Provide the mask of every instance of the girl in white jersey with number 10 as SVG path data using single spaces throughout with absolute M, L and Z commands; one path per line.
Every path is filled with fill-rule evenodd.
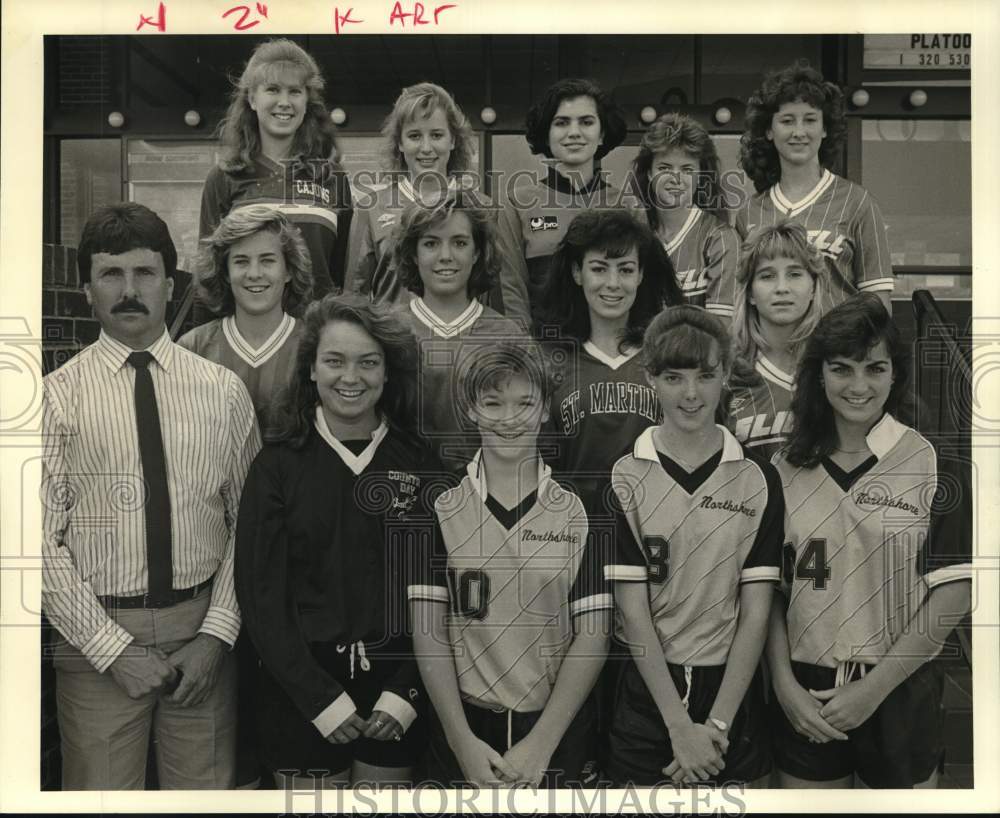
M 886 226 L 877 203 L 865 188 L 830 171 L 847 136 L 843 92 L 803 60 L 765 77 L 759 89 L 748 99 L 740 162 L 758 192 L 736 211 L 736 228 L 744 240 L 756 228 L 772 225 L 788 217 L 806 227 L 810 242 L 822 253 L 830 271 L 831 284 L 823 308 L 824 312 L 859 291 L 875 292 L 888 310 L 894 282 Z

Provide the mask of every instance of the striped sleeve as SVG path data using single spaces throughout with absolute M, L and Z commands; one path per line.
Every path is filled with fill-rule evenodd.
M 646 560 L 641 547 L 629 523 L 625 507 L 632 502 L 632 497 L 625 483 L 618 483 L 615 489 L 606 492 L 613 517 L 611 560 L 605 567 L 605 576 L 609 581 L 646 582 L 648 574 Z M 624 498 L 618 492 L 626 494 Z
M 937 453 L 936 460 L 936 489 L 932 505 L 928 531 L 918 558 L 918 568 L 929 588 L 960 580 L 971 580 L 972 560 L 971 546 L 972 540 L 972 516 L 970 464 L 955 457 L 943 457 Z
M 407 597 L 410 602 L 421 601 L 448 604 L 450 600 L 447 573 L 448 556 L 439 523 L 440 517 L 435 513 L 433 530 L 431 538 L 420 538 L 420 545 L 413 555 L 407 581 Z
M 755 460 L 755 464 L 760 468 L 763 474 L 767 498 L 754 541 L 741 570 L 740 583 L 759 582 L 778 582 L 780 578 L 781 559 L 784 530 L 785 504 L 780 478 L 774 466 L 763 461 Z
M 222 490 L 225 509 L 225 519 L 228 530 L 224 554 L 214 578 L 211 601 L 199 631 L 216 637 L 233 646 L 238 638 L 241 621 L 234 583 L 233 568 L 235 549 L 236 523 L 239 513 L 241 494 L 250 466 L 262 446 L 254 408 L 246 388 L 237 376 L 227 372 L 227 387 L 230 416 L 230 458 L 227 481 Z
M 614 605 L 610 582 L 605 575 L 605 569 L 612 557 L 613 533 L 611 526 L 596 519 L 586 521 L 587 529 L 583 547 L 584 551 L 570 593 L 569 599 L 571 617 L 599 610 L 612 610 Z
M 876 292 L 894 290 L 894 281 L 886 225 L 877 204 L 865 190 L 852 226 L 853 237 L 857 247 L 854 259 L 854 284 L 859 291 Z
M 706 310 L 723 319 L 732 319 L 734 306 L 736 283 L 740 257 L 740 241 L 737 232 L 727 225 L 720 225 L 709 235 L 704 254 L 705 271 L 708 277 L 709 285 L 706 297 Z
M 47 377 L 43 391 L 43 436 L 42 483 L 43 511 L 42 567 L 42 604 L 46 615 L 68 643 L 80 650 L 98 672 L 104 672 L 126 648 L 133 638 L 125 629 L 115 623 L 99 602 L 91 584 L 81 572 L 65 540 L 77 501 L 65 456 L 66 439 L 69 434 L 51 379 Z

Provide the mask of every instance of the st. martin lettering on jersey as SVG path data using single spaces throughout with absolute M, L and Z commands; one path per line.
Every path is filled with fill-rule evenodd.
M 553 442 L 557 452 L 551 461 L 557 473 L 571 482 L 586 495 L 590 486 L 605 481 L 609 468 L 644 429 L 661 421 L 662 412 L 656 392 L 649 385 L 637 350 L 632 350 L 611 359 L 589 341 L 567 351 L 567 362 L 559 374 L 551 405 L 551 425 L 557 436 Z
M 794 661 L 835 668 L 847 662 L 877 664 L 900 635 L 931 589 L 948 582 L 971 578 L 970 534 L 971 502 L 965 479 L 942 478 L 934 446 L 918 433 L 886 414 L 873 428 L 866 439 L 874 456 L 848 474 L 827 459 L 814 469 L 794 468 L 780 455 L 775 460 L 783 485 L 787 509 L 782 586 L 788 595 L 787 625 L 790 654 Z M 940 482 L 943 493 L 934 498 Z
M 655 448 L 653 427 L 642 433 L 631 451 L 614 465 L 611 480 L 616 504 L 615 559 L 605 573 L 610 580 L 648 582 L 652 619 L 669 663 L 688 666 L 725 665 L 739 619 L 739 585 L 748 582 L 778 582 L 784 508 L 779 477 L 771 465 L 748 454 L 728 430 L 720 428 L 724 440 L 722 450 L 691 473 Z
M 513 510 L 504 509 L 489 494 L 479 454 L 458 486 L 442 494 L 435 505 L 443 542 L 437 553 L 426 555 L 419 580 L 408 587 L 409 599 L 450 604 L 449 631 L 461 696 L 480 705 L 531 713 L 545 708 L 573 634 L 572 617 L 597 610 L 612 610 L 613 602 L 604 573 L 606 543 L 590 527 L 581 499 L 552 480 L 548 467 L 540 466 L 538 487 Z
M 675 236 L 663 244 L 675 270 L 679 286 L 688 302 L 707 309 L 722 318 L 732 319 L 736 280 L 740 256 L 740 237 L 730 225 L 713 214 L 692 206 L 688 219 Z
M 736 368 L 730 378 L 729 386 L 731 398 L 729 408 L 730 427 L 739 441 L 768 462 L 790 433 L 792 421 L 790 406 L 794 385 L 792 375 L 780 369 L 764 355 L 758 355 L 754 369 L 749 372 Z
M 820 180 L 811 192 L 798 202 L 790 202 L 781 191 L 780 183 L 752 197 L 736 214 L 736 228 L 743 241 L 757 228 L 771 226 L 787 218 L 801 224 L 807 229 L 810 243 L 820 251 L 827 263 L 831 279 L 824 312 L 860 291 L 875 292 L 892 291 L 894 284 L 886 226 L 877 203 L 864 188 L 824 169 Z

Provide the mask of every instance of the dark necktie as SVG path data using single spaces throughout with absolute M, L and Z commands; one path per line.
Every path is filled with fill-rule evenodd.
M 129 354 L 128 363 L 135 369 L 135 383 L 134 396 L 138 437 L 143 474 L 147 489 L 145 513 L 148 577 L 148 595 L 155 598 L 168 596 L 172 590 L 172 567 L 170 499 L 167 482 L 166 465 L 157 403 L 149 365 L 153 358 L 150 352 L 140 351 Z

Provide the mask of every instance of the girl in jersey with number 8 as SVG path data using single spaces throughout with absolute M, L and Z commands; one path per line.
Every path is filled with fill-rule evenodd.
M 894 417 L 905 392 L 907 365 L 899 333 L 876 295 L 862 293 L 823 316 L 803 350 L 792 401 L 793 428 L 786 447 L 774 460 L 782 481 L 787 511 L 783 566 L 783 595 L 775 595 L 766 652 L 779 708 L 775 708 L 775 760 L 783 787 L 834 788 L 860 786 L 901 788 L 933 786 L 943 749 L 941 715 L 942 675 L 934 658 L 954 624 L 969 610 L 971 498 L 961 464 L 938 456 L 926 438 Z

